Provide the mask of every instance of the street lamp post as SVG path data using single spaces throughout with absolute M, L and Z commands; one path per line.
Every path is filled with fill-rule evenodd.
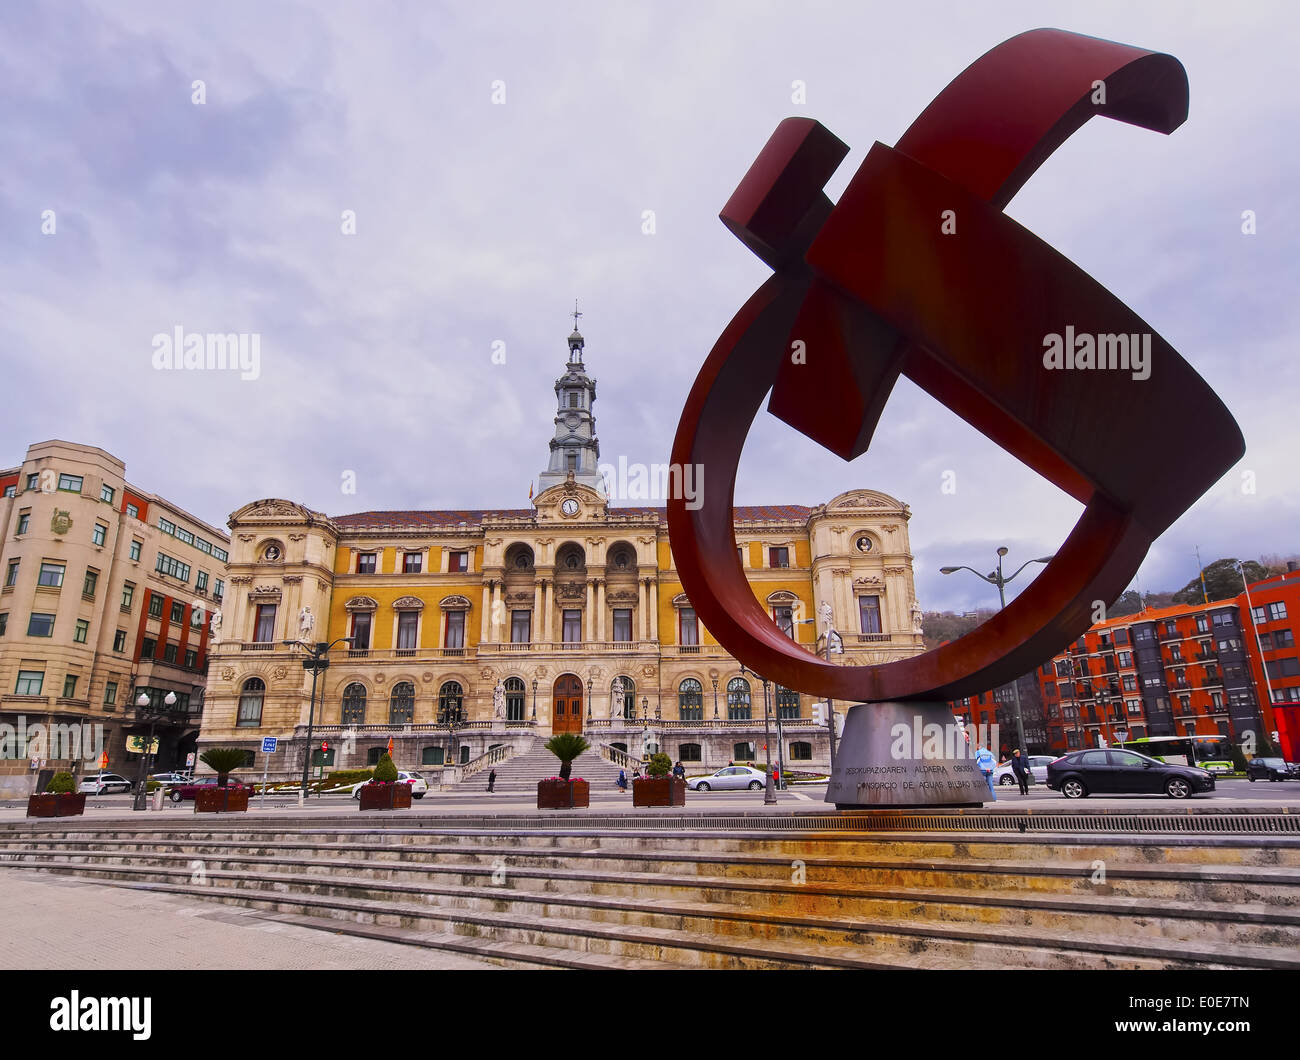
M 824 657 L 827 663 L 831 662 L 831 653 L 844 654 L 842 636 L 829 624 L 824 634 L 818 634 L 818 643 L 824 641 Z M 832 774 L 834 770 L 835 750 L 835 721 L 834 700 L 830 697 L 826 697 L 829 751 L 829 763 Z M 816 619 L 804 619 L 803 624 L 814 624 Z
M 714 710 L 714 721 L 719 720 L 718 701 L 718 689 L 719 679 L 716 674 L 711 676 L 711 681 L 713 690 Z
M 588 711 L 587 718 L 589 723 L 593 720 L 592 709 L 592 701 L 593 681 L 590 677 L 586 682 L 587 692 L 587 699 Z
M 966 566 L 950 566 L 941 568 L 941 573 L 947 575 L 963 569 L 971 571 L 983 580 L 998 587 L 1000 601 L 1000 609 L 1005 609 L 1006 604 L 1004 588 L 1031 563 L 1050 563 L 1052 556 L 1028 560 L 1009 576 L 1003 576 L 1002 565 L 1003 558 L 1009 551 L 1008 547 L 1002 546 L 997 549 L 998 562 L 996 570 L 986 575 Z M 1017 742 L 1022 754 L 1028 756 L 1028 749 L 1025 739 L 1017 677 L 1012 683 L 1014 702 L 1014 713 L 1017 731 Z
M 532 689 L 532 721 L 535 723 L 537 715 L 536 712 L 536 708 L 538 685 L 539 684 L 538 679 L 534 678 L 531 683 Z
M 767 678 L 762 677 L 742 663 L 740 667 L 742 674 L 748 673 L 762 681 L 764 693 L 764 718 L 765 748 L 767 771 L 764 801 L 765 806 L 777 803 L 775 792 L 771 758 L 770 737 L 769 683 Z
M 304 759 L 301 782 L 301 793 L 303 800 L 307 797 L 309 782 L 309 775 L 312 753 L 312 734 L 318 674 L 331 666 L 327 654 L 332 647 L 339 643 L 352 643 L 353 637 L 340 637 L 331 642 L 316 642 L 312 644 L 296 640 L 286 640 L 282 642 L 286 647 L 298 646 L 306 650 L 310 657 L 302 661 L 303 669 L 312 672 L 312 682 Z
M 174 692 L 169 691 L 163 700 L 166 710 L 158 710 L 151 707 L 151 701 L 147 693 L 141 692 L 135 702 L 138 714 L 146 717 L 149 723 L 148 737 L 141 753 L 134 799 L 132 810 L 147 810 L 147 779 L 148 765 L 152 758 L 152 751 L 156 722 L 161 718 L 170 717 L 177 698 Z

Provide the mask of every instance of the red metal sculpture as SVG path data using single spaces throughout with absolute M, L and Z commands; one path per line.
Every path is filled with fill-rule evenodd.
M 1089 627 L 1096 601 L 1111 602 L 1128 586 L 1152 542 L 1241 457 L 1245 445 L 1235 421 L 1213 391 L 1165 341 L 1098 283 L 1000 211 L 1051 152 L 1094 114 L 1169 134 L 1187 118 L 1187 80 L 1180 62 L 1167 55 L 1051 29 L 1020 33 L 975 61 L 934 100 L 892 149 L 876 142 L 836 205 L 821 191 L 848 148 L 810 118 L 783 120 L 721 213 L 724 224 L 775 271 L 729 323 L 705 362 L 686 401 L 671 455 L 675 465 L 707 465 L 709 486 L 693 511 L 680 496 L 668 501 L 669 534 L 681 580 L 699 616 L 727 650 L 766 677 L 798 690 L 848 700 L 951 699 L 1005 683 L 1040 664 Z M 847 460 L 865 451 L 894 382 L 901 373 L 1087 507 L 1053 561 L 1006 610 L 958 641 L 917 657 L 874 667 L 837 667 L 812 656 L 777 629 L 751 591 L 737 557 L 732 518 L 735 472 L 748 429 L 770 389 L 769 411 Z M 1149 379 L 1121 370 L 1051 371 L 1043 362 L 1046 335 L 1139 336 L 1150 344 Z M 1161 450 L 1196 453 L 1196 459 L 1176 462 L 1142 458 L 1158 441 Z

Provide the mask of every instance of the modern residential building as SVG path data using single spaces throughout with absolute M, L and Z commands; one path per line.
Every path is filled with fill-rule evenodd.
M 108 770 L 133 776 L 140 756 L 127 750 L 128 737 L 145 735 L 149 727 L 136 719 L 135 699 L 143 692 L 159 707 L 170 692 L 176 695 L 175 718 L 156 724 L 157 768 L 171 767 L 195 749 L 206 667 L 208 607 L 221 603 L 229 537 L 170 502 L 127 481 L 125 463 L 99 448 L 56 440 L 31 445 L 22 464 L 0 472 L 0 795 L 25 794 L 57 769 L 97 770 L 100 745 L 108 754 Z M 19 737 L 42 732 L 47 741 L 30 747 Z M 74 729 L 80 746 L 69 745 Z
M 639 757 L 654 746 L 694 769 L 765 758 L 765 745 L 791 768 L 827 768 L 827 727 L 813 722 L 813 699 L 743 670 L 701 624 L 677 576 L 662 507 L 611 504 L 599 464 L 594 415 L 595 386 L 583 363 L 584 337 L 575 330 L 568 338 L 568 360 L 556 386 L 556 431 L 539 493 L 528 508 L 424 511 L 372 511 L 330 517 L 281 498 L 255 501 L 233 513 L 229 593 L 214 631 L 201 745 L 234 745 L 255 753 L 266 735 L 283 740 L 270 768 L 283 777 L 299 775 L 306 761 L 308 719 L 313 720 L 311 752 L 323 767 L 343 768 L 374 763 L 391 740 L 399 767 L 429 768 L 467 763 L 508 742 L 521 750 L 557 731 L 581 731 L 592 743 Z M 909 657 L 921 651 L 905 503 L 879 492 L 858 488 L 817 506 L 771 505 L 735 508 L 736 558 L 776 625 L 814 652 L 825 606 L 844 646 L 841 663 L 878 663 Z M 285 642 L 334 642 L 330 668 L 319 675 L 314 713 L 303 648 Z

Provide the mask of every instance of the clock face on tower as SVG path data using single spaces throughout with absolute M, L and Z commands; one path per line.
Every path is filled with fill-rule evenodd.
M 579 502 L 573 498 L 567 498 L 560 504 L 561 511 L 565 516 L 572 517 L 578 514 L 579 510 Z

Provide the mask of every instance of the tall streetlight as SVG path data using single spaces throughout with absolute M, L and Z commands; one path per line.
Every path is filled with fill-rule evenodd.
M 1003 546 L 996 549 L 998 558 L 996 570 L 985 575 L 967 566 L 949 566 L 941 568 L 940 573 L 947 575 L 959 570 L 969 570 L 985 581 L 996 586 L 999 592 L 1001 609 L 1005 609 L 1006 604 L 1004 587 L 1009 583 L 1031 563 L 1049 563 L 1053 556 L 1028 560 L 1010 576 L 1003 576 L 1002 561 L 1009 551 L 1007 547 Z M 1018 685 L 1018 677 L 1012 683 L 1014 698 L 1014 709 L 1017 732 L 1017 742 L 1022 754 L 1027 756 L 1029 752 L 1025 739 Z
M 714 713 L 714 721 L 719 720 L 718 703 L 718 692 L 719 676 L 715 673 L 711 675 L 711 680 L 713 691 Z
M 767 771 L 764 804 L 771 805 L 777 802 L 774 786 L 774 779 L 772 769 L 770 741 L 770 731 L 769 684 L 767 679 L 748 669 L 742 662 L 740 668 L 742 674 L 748 674 L 762 680 L 764 693 L 764 716 L 765 748 Z
M 844 653 L 842 637 L 829 623 L 824 634 L 817 634 L 818 644 L 824 643 L 824 657 L 827 663 L 831 662 L 831 653 L 840 654 Z M 829 763 L 832 774 L 834 770 L 835 748 L 835 723 L 834 700 L 828 696 L 826 700 L 829 748 Z M 800 624 L 815 624 L 816 619 L 802 619 Z
M 312 682 L 305 751 L 301 782 L 301 795 L 304 800 L 307 796 L 309 784 L 309 772 L 312 754 L 312 734 L 318 674 L 331 666 L 327 654 L 332 647 L 339 643 L 352 643 L 353 637 L 340 637 L 331 642 L 321 642 L 309 643 L 297 640 L 285 640 L 281 643 L 286 646 L 298 646 L 308 651 L 310 658 L 303 660 L 303 669 L 312 672 Z
M 151 706 L 150 697 L 142 691 L 134 702 L 141 720 L 148 720 L 149 726 L 147 741 L 142 749 L 132 810 L 147 810 L 147 772 L 148 764 L 152 757 L 155 727 L 156 721 L 170 718 L 177 698 L 174 692 L 169 691 L 163 701 L 165 708 L 161 710 Z
M 534 678 L 531 683 L 532 689 L 532 713 L 531 715 L 533 723 L 535 724 L 537 715 L 536 709 L 538 685 L 539 685 L 538 679 Z

